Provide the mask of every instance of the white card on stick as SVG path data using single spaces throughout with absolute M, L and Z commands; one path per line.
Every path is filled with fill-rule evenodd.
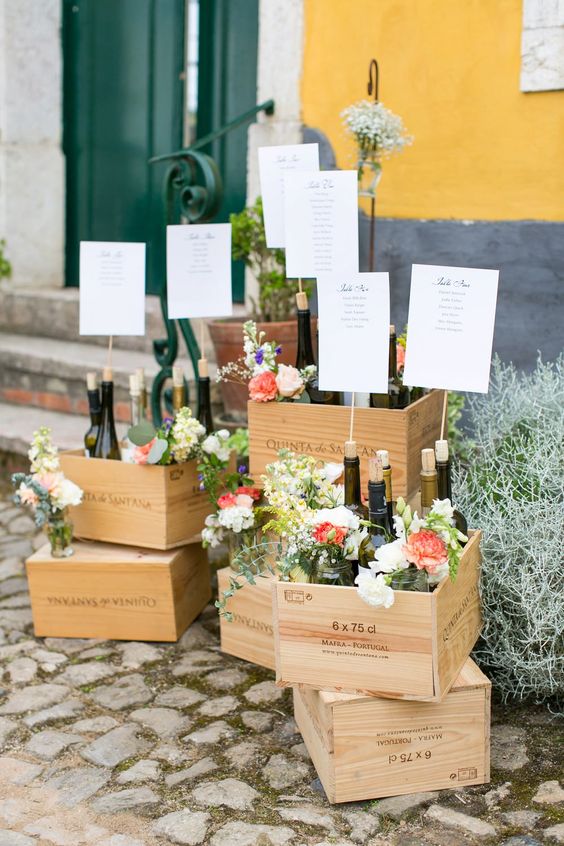
M 82 241 L 80 245 L 79 280 L 80 284 L 80 306 L 79 331 L 81 335 L 145 335 L 145 261 L 146 245 L 142 243 L 114 242 L 92 242 Z
M 230 316 L 232 312 L 231 269 L 231 223 L 211 224 L 167 225 L 167 285 L 168 315 L 170 319 L 214 317 Z
M 389 273 L 366 273 L 336 274 L 318 277 L 317 284 L 319 315 L 318 319 L 319 343 L 318 364 L 320 389 L 334 391 L 388 393 L 389 328 L 390 316 Z
M 411 282 L 406 353 L 403 381 L 408 385 L 449 390 L 488 393 L 499 271 L 495 270 L 427 265 L 413 265 Z
M 305 172 L 287 173 L 285 177 L 285 225 L 286 247 L 286 275 L 290 278 L 310 278 L 333 273 L 357 273 L 359 268 L 358 239 L 358 188 L 357 171 L 333 171 Z
M 288 173 L 294 171 L 319 171 L 319 145 L 315 143 L 305 144 L 263 147 L 259 147 L 258 152 L 259 169 L 264 218 L 266 243 L 269 248 L 283 248 L 285 244 L 284 217 L 284 176 Z

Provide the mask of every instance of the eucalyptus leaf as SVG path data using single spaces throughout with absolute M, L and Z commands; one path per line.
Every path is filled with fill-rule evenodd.
M 127 436 L 132 443 L 137 446 L 143 446 L 150 442 L 156 436 L 156 430 L 152 424 L 147 420 L 143 420 L 142 422 L 129 428 Z
M 311 400 L 309 395 L 307 391 L 305 389 L 300 396 L 300 397 L 293 400 L 294 402 L 303 403 L 307 403 L 305 404 L 311 403 Z
M 158 463 L 168 447 L 168 443 L 166 440 L 157 438 L 151 448 L 148 455 L 147 460 L 147 464 L 154 464 Z

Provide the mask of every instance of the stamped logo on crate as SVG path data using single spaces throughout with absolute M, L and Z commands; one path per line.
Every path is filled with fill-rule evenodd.
M 266 448 L 276 454 L 282 449 L 287 449 L 297 453 L 304 453 L 310 455 L 319 455 L 324 457 L 329 460 L 333 457 L 343 457 L 344 449 L 342 442 L 324 441 L 319 442 L 304 440 L 284 440 L 273 438 L 267 438 L 265 442 Z M 357 443 L 357 449 L 359 457 L 363 458 L 376 457 L 377 447 L 361 443 Z
M 463 597 L 455 611 L 442 631 L 442 639 L 444 642 L 448 641 L 457 624 L 471 605 L 479 599 L 479 590 L 477 584 L 473 584 L 470 588 L 467 594 Z
M 263 621 L 244 615 L 233 612 L 232 621 L 231 625 L 238 624 L 255 631 L 265 633 L 269 635 L 273 635 L 273 626 Z
M 74 608 L 81 607 L 106 609 L 123 608 L 155 608 L 157 605 L 157 600 L 152 597 L 142 595 L 138 596 L 112 597 L 86 596 L 46 596 L 48 606 L 60 606 L 68 608 Z
M 122 495 L 117 495 L 107 492 L 95 493 L 84 489 L 83 501 L 86 502 L 122 507 L 126 508 L 152 510 L 152 504 L 150 500 Z

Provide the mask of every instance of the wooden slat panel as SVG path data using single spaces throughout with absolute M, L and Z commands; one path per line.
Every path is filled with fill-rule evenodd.
M 294 690 L 294 714 L 295 720 L 322 784 L 328 799 L 332 803 L 338 801 L 336 797 L 334 772 L 333 755 L 326 747 L 321 734 L 316 729 L 315 723 L 304 701 L 302 691 Z
M 233 621 L 229 622 L 220 616 L 220 634 L 222 651 L 255 664 L 271 669 L 275 667 L 272 615 L 272 590 L 273 576 L 257 577 L 255 585 L 247 584 L 229 599 L 227 610 L 233 614 Z M 229 587 L 229 577 L 235 575 L 229 567 L 218 571 L 218 589 L 220 594 Z

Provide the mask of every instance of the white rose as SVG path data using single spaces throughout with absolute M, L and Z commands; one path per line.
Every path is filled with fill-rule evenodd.
M 401 538 L 397 540 L 383 545 L 375 552 L 375 563 L 372 565 L 373 569 L 386 573 L 391 573 L 401 569 L 406 569 L 409 565 L 402 550 L 404 542 Z
M 202 448 L 206 453 L 211 454 L 216 454 L 221 449 L 221 445 L 218 437 L 214 434 L 213 434 L 206 437 L 202 444 Z
M 289 398 L 299 397 L 303 393 L 304 387 L 304 383 L 298 370 L 294 367 L 290 365 L 279 364 L 276 376 L 276 385 L 281 396 Z
M 431 512 L 437 515 L 445 518 L 452 522 L 453 514 L 453 507 L 449 499 L 447 498 L 443 500 L 434 499 L 432 507 Z
M 343 505 L 332 508 L 326 508 L 320 509 L 315 512 L 313 521 L 316 526 L 324 522 L 328 522 L 336 526 L 346 528 L 353 530 L 358 530 L 360 523 L 360 518 Z
M 334 484 L 336 481 L 342 474 L 344 470 L 344 465 L 339 463 L 326 462 L 321 469 L 321 476 L 332 484 Z
M 375 607 L 379 607 L 390 608 L 394 603 L 395 599 L 394 592 L 385 582 L 383 574 L 380 574 L 375 577 L 364 572 L 356 577 L 355 581 L 359 596 L 368 604 Z
M 74 483 L 68 479 L 62 478 L 57 484 L 52 493 L 54 503 L 58 509 L 63 509 L 72 506 L 76 506 L 81 503 L 83 494 L 82 490 Z

